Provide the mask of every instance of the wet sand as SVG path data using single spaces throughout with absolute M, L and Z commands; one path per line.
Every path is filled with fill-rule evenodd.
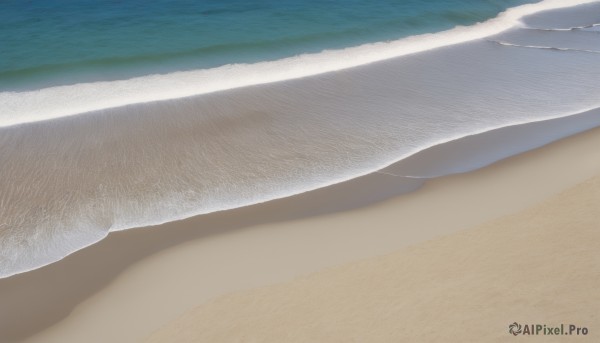
M 419 244 L 392 254 L 349 264 L 319 272 L 290 282 L 225 296 L 196 308 L 152 335 L 148 342 L 371 342 L 394 342 L 405 341 L 428 342 L 508 342 L 516 339 L 509 331 L 509 325 L 515 322 L 524 329 L 525 325 L 540 325 L 557 328 L 564 324 L 564 335 L 528 336 L 524 338 L 536 342 L 598 342 L 600 292 L 597 288 L 600 281 L 600 254 L 598 250 L 600 239 L 600 174 L 523 211 L 494 220 L 478 227 Z

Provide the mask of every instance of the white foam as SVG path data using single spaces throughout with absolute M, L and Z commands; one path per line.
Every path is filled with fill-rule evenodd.
M 600 51 L 596 50 L 579 49 L 571 48 L 562 48 L 549 46 L 529 45 L 523 45 L 506 42 L 502 41 L 490 40 L 490 42 L 504 46 L 513 47 L 523 48 L 540 49 L 545 50 L 568 51 L 573 51 L 580 52 L 593 53 L 600 54 Z
M 315 54 L 307 54 L 275 61 L 252 64 L 238 64 L 203 70 L 180 72 L 161 75 L 152 75 L 117 81 L 88 83 L 53 87 L 32 91 L 20 92 L 0 92 L 0 127 L 39 121 L 80 114 L 102 109 L 118 107 L 130 104 L 180 98 L 235 88 L 305 77 L 322 73 L 350 68 L 370 63 L 491 36 L 518 25 L 523 17 L 537 12 L 595 2 L 599 0 L 544 0 L 538 3 L 519 6 L 507 10 L 493 19 L 467 27 L 459 27 L 438 33 L 414 36 L 395 41 L 375 43 L 339 50 L 330 50 Z
M 574 31 L 578 30 L 585 31 L 598 31 L 600 28 L 600 24 L 591 24 L 593 25 L 578 26 L 566 28 L 543 28 L 527 26 L 526 29 L 542 31 Z

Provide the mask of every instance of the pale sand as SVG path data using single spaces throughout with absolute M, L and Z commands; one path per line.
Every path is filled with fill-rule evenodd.
M 196 308 L 154 334 L 147 342 L 468 342 L 515 341 L 507 326 L 514 322 L 558 326 L 562 323 L 588 327 L 588 336 L 545 336 L 527 337 L 527 341 L 542 342 L 561 341 L 584 342 L 600 341 L 600 191 L 600 175 L 528 209 L 462 232 L 419 244 L 392 254 L 325 270 L 291 282 L 225 296 Z
M 235 221 L 258 223 L 252 218 L 276 211 L 293 211 L 285 199 L 237 211 L 194 218 L 182 222 L 166 224 L 163 229 L 119 233 L 98 244 L 49 267 L 7 280 L 14 281 L 13 299 L 24 293 L 32 297 L 31 303 L 18 302 L 11 308 L 22 313 L 5 318 L 33 318 L 38 320 L 11 322 L 25 330 L 57 314 L 47 307 L 45 315 L 35 317 L 33 310 L 42 302 L 56 307 L 60 316 L 74 300 L 81 301 L 66 318 L 27 340 L 33 342 L 135 342 L 190 309 L 226 293 L 254 288 L 288 280 L 325 268 L 392 252 L 426 240 L 453 233 L 495 218 L 522 210 L 600 173 L 600 130 L 596 129 L 503 161 L 475 172 L 432 180 L 417 192 L 353 210 L 301 219 L 262 223 L 240 230 Z M 208 222 L 206 218 L 218 223 L 226 218 L 230 224 L 222 233 L 212 230 L 206 235 L 162 251 L 154 247 L 156 238 L 162 238 L 162 248 L 177 243 L 175 230 L 197 229 Z M 470 242 L 460 241 L 453 254 L 444 256 L 440 269 L 449 271 L 465 264 L 451 262 L 474 249 L 482 249 L 482 260 L 488 250 L 482 241 L 479 248 Z M 503 337 L 508 320 L 529 320 L 528 311 L 522 310 L 494 322 L 495 328 L 472 329 Z M 432 294 L 420 293 L 423 297 L 411 300 L 417 304 L 430 304 L 430 310 L 445 318 L 448 300 L 436 305 Z M 398 275 L 389 282 L 405 279 L 406 286 L 434 292 L 417 273 L 409 277 Z M 422 266 L 424 273 L 430 269 L 435 257 L 424 259 L 420 248 L 415 248 L 411 263 Z M 466 314 L 477 318 L 491 310 L 483 299 L 465 302 L 477 310 Z M 427 318 L 431 313 L 410 308 L 407 296 L 407 309 L 417 320 Z M 126 270 L 104 287 L 104 274 L 121 271 Z M 483 280 L 476 286 L 503 295 L 494 287 L 496 281 L 488 284 Z M 381 297 L 365 309 L 365 316 L 389 298 Z M 90 284 L 97 286 L 95 295 L 80 294 Z M 279 328 L 288 332 L 302 331 L 302 325 Z M 68 282 L 50 284 L 59 277 L 71 276 Z M 357 321 L 344 322 L 341 318 L 338 324 L 361 327 Z M 382 280 L 374 279 L 369 292 L 373 292 Z M 252 313 L 258 321 L 271 313 Z M 558 315 L 570 306 L 562 306 L 551 312 Z M 323 322 L 334 325 L 339 317 L 332 317 Z M 396 332 L 403 333 L 408 325 L 397 325 Z M 366 283 L 359 283 L 348 292 L 357 291 Z M 338 294 L 328 293 L 333 301 L 346 292 Z M 62 290 L 68 291 L 44 293 L 48 288 Z M 536 299 L 530 310 L 535 312 L 539 303 Z M 504 273 L 497 273 L 499 279 L 510 278 Z M 505 256 L 495 255 L 499 260 L 492 263 L 501 263 Z M 112 247 L 113 254 L 107 256 L 106 247 Z M 214 320 L 228 320 L 216 313 Z M 449 279 L 448 287 L 461 280 Z M 222 325 L 210 321 L 216 331 Z M 100 263 L 104 258 L 113 261 L 106 265 Z M 285 218 L 286 214 L 277 212 L 276 218 Z M 357 278 L 371 279 L 371 273 Z M 126 245 L 128 237 L 138 237 Z M 408 289 L 393 294 L 408 294 Z M 579 320 L 569 315 L 564 320 Z M 335 307 L 321 310 L 336 312 Z M 242 329 L 245 323 L 231 327 Z M 40 292 L 46 297 L 33 298 Z M 144 258 L 156 250 L 161 252 Z M 516 297 L 520 293 L 504 293 Z M 246 319 L 240 311 L 238 319 Z M 28 288 L 39 291 L 27 293 Z M 541 321 L 546 318 L 530 318 Z

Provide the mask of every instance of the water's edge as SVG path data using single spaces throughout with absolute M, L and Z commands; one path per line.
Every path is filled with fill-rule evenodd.
M 598 54 L 562 49 L 565 43 L 584 47 L 595 42 L 585 31 L 533 35 L 529 28 L 516 27 L 506 32 L 506 40 L 549 40 L 553 49 L 504 46 L 476 38 L 486 33 L 506 30 L 506 20 L 497 24 L 470 37 L 468 42 L 418 54 L 310 77 L 228 90 L 174 100 L 156 101 L 101 110 L 85 115 L 62 116 L 0 127 L 1 165 L 0 202 L 0 278 L 32 270 L 51 263 L 104 238 L 111 231 L 153 226 L 194 216 L 271 201 L 340 184 L 375 172 L 396 177 L 396 182 L 408 181 L 407 190 L 414 190 L 415 180 L 466 172 L 600 125 Z M 17 106 L 28 106 L 27 97 L 72 104 L 43 90 L 14 100 Z M 102 99 L 94 85 L 74 95 L 75 102 L 92 97 Z M 510 23 L 533 9 L 506 12 Z M 379 195 L 374 194 L 364 201 L 375 201 Z M 545 5 L 565 2 L 546 0 Z

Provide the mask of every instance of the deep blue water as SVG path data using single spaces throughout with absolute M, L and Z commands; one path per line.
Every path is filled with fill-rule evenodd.
M 112 0 L 2 0 L 0 4 L 0 90 L 21 90 L 61 84 L 98 80 L 122 79 L 146 74 L 213 67 L 233 63 L 245 63 L 282 58 L 308 52 L 352 46 L 370 42 L 392 40 L 421 33 L 441 31 L 459 25 L 468 25 L 491 18 L 507 8 L 536 0 L 201 0 L 197 1 L 143 0 L 120 1 Z

